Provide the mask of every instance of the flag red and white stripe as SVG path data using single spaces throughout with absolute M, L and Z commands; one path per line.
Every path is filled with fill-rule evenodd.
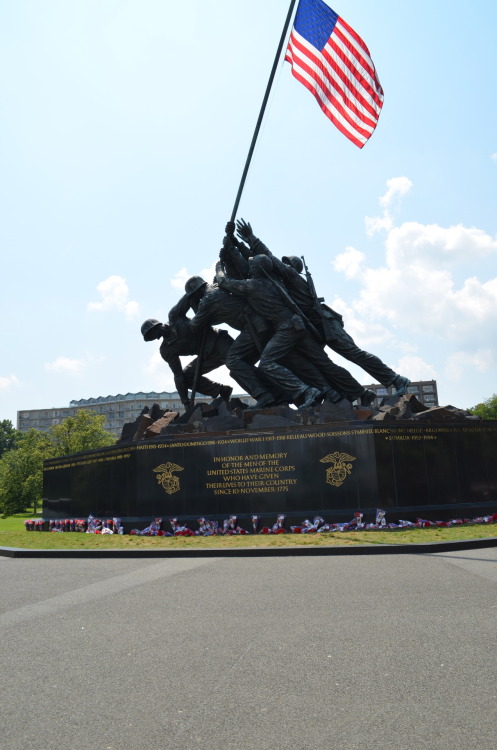
M 300 0 L 285 57 L 292 67 L 292 74 L 313 94 L 322 110 L 342 133 L 360 148 L 364 146 L 376 127 L 384 99 L 383 91 L 367 46 L 358 34 L 322 0 Z

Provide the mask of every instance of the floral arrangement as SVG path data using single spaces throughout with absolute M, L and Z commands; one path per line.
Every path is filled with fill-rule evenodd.
M 292 526 L 287 530 L 284 525 L 285 515 L 279 514 L 273 526 L 263 526 L 259 528 L 260 516 L 256 515 L 251 516 L 252 532 L 241 526 L 236 515 L 231 515 L 221 523 L 202 517 L 197 520 L 198 527 L 195 531 L 185 524 L 181 524 L 176 517 L 168 519 L 171 531 L 162 528 L 163 518 L 155 518 L 145 529 L 132 529 L 128 534 L 143 536 L 198 536 L 264 534 L 278 534 L 289 533 L 298 534 L 353 531 L 361 530 L 374 531 L 381 530 L 385 531 L 409 528 L 427 528 L 434 527 L 445 528 L 455 526 L 497 523 L 497 513 L 473 518 L 457 518 L 449 520 L 427 520 L 419 517 L 416 521 L 400 520 L 393 522 L 386 522 L 386 511 L 377 508 L 375 522 L 365 523 L 363 512 L 356 512 L 350 521 L 343 523 L 326 523 L 322 517 L 317 515 L 310 519 L 303 520 L 301 524 Z M 102 520 L 91 515 L 86 519 L 60 519 L 47 521 L 43 519 L 25 519 L 24 524 L 27 531 L 44 531 L 47 525 L 50 532 L 74 532 L 100 534 L 124 534 L 124 527 L 120 518 Z

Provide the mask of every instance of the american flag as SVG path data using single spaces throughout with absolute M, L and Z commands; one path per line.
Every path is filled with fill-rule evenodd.
M 342 133 L 361 149 L 374 132 L 383 104 L 383 91 L 368 49 L 364 42 L 348 24 L 322 0 L 300 0 L 285 57 L 292 66 L 292 74 L 313 94 L 322 110 Z

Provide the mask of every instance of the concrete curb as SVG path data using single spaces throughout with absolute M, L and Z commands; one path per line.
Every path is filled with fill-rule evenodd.
M 0 556 L 15 558 L 120 558 L 150 558 L 159 557 L 182 558 L 223 557 L 263 557 L 349 555 L 408 554 L 427 554 L 494 547 L 497 546 L 497 537 L 479 539 L 429 543 L 395 544 L 384 544 L 321 546 L 304 546 L 269 548 L 205 549 L 136 549 L 126 550 L 122 549 L 108 550 L 53 550 L 0 547 Z

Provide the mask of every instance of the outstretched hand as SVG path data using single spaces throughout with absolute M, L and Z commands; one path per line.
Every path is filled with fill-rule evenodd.
M 237 232 L 240 237 L 245 240 L 250 241 L 254 236 L 253 231 L 250 223 L 245 222 L 244 218 L 236 221 Z

